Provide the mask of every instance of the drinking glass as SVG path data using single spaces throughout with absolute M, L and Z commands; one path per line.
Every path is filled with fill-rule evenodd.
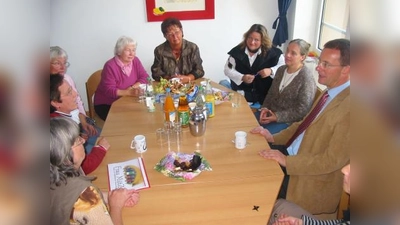
M 234 96 L 233 94 L 231 101 L 233 109 L 234 108 L 238 108 L 240 104 L 242 96 L 238 93 L 234 93 Z

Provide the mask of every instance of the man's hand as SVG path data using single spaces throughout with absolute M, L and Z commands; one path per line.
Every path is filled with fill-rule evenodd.
M 265 129 L 261 126 L 254 128 L 251 130 L 250 129 L 250 133 L 256 134 L 260 134 L 260 135 L 264 136 L 264 137 L 267 141 L 268 142 L 273 143 L 274 141 L 273 135 L 266 129 Z
M 278 162 L 281 166 L 286 167 L 286 156 L 278 150 L 270 149 L 266 149 L 268 150 L 263 150 L 259 152 L 259 155 L 263 157 L 264 158 L 268 159 L 272 159 Z

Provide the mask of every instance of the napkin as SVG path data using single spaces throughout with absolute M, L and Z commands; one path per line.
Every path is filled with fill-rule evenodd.
M 160 172 L 166 176 L 182 181 L 190 180 L 197 176 L 203 171 L 212 171 L 212 169 L 210 165 L 206 159 L 199 153 L 196 152 L 192 154 L 182 153 L 176 153 L 172 151 L 168 153 L 155 165 L 154 169 Z M 200 156 L 202 160 L 201 164 L 197 170 L 190 172 L 178 170 L 175 170 L 176 166 L 174 164 L 175 159 L 177 159 L 181 161 L 190 161 L 193 157 L 194 154 Z

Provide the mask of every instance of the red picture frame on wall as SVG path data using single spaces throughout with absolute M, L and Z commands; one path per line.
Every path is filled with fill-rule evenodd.
M 214 10 L 214 0 L 204 0 L 205 4 L 205 10 L 203 10 L 189 11 L 191 10 L 185 11 L 186 10 L 169 12 L 167 11 L 162 14 L 160 14 L 156 15 L 153 11 L 156 7 L 156 0 L 146 0 L 146 8 L 147 18 L 148 22 L 162 21 L 167 18 L 169 17 L 173 17 L 177 18 L 181 20 L 189 20 L 210 19 L 214 19 L 215 15 Z M 178 4 L 180 3 L 175 3 Z

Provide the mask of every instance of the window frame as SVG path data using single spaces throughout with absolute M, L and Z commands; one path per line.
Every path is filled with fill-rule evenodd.
M 322 47 L 324 44 L 325 43 L 320 43 L 321 41 L 322 30 L 323 26 L 324 26 L 328 27 L 345 35 L 345 38 L 350 39 L 350 16 L 349 14 L 348 16 L 348 20 L 346 29 L 344 30 L 341 28 L 335 26 L 324 21 L 324 13 L 326 9 L 326 4 L 325 4 L 327 0 L 323 0 L 321 1 L 320 2 L 320 9 L 318 21 L 318 25 L 317 23 L 318 29 L 316 43 L 316 49 L 320 51 L 322 51 Z M 347 0 L 348 2 L 348 4 L 350 4 L 349 0 Z M 350 14 L 350 10 L 349 13 Z

